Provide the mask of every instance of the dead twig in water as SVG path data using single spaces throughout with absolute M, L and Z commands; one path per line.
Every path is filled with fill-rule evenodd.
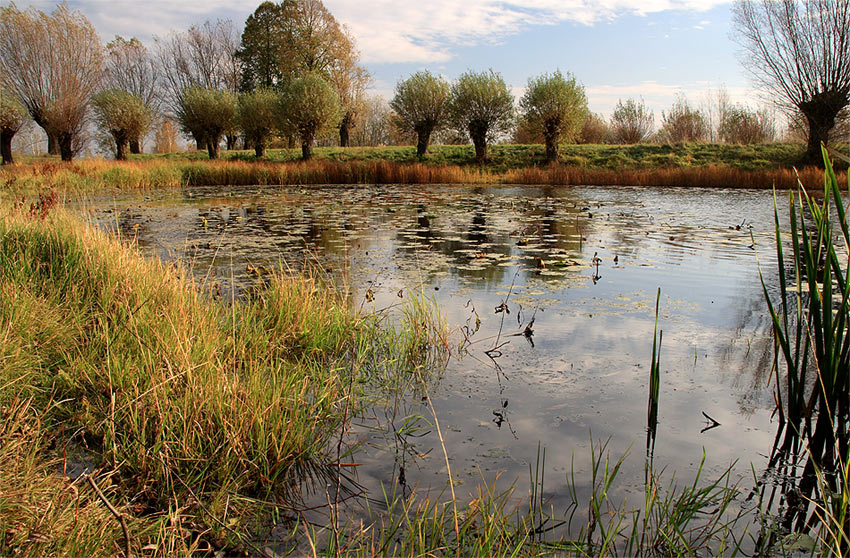
M 704 428 L 699 433 L 703 433 L 714 428 L 721 426 L 721 424 L 713 418 L 703 411 L 702 414 L 710 423 Z

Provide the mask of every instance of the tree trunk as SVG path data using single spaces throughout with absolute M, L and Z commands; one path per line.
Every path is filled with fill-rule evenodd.
M 201 151 L 199 150 L 203 150 L 206 147 L 207 143 L 205 139 L 199 135 L 193 133 L 192 136 L 196 144 L 196 150 Z
M 116 152 L 115 156 L 116 160 L 122 161 L 127 159 L 127 149 L 130 142 L 127 137 L 125 133 L 121 132 L 113 132 L 112 135 L 115 142 L 116 148 Z
M 62 161 L 69 162 L 73 161 L 73 134 L 66 132 L 60 132 L 58 135 L 59 150 Z
M 830 131 L 834 125 L 834 118 L 829 122 L 814 120 L 807 115 L 809 127 L 809 134 L 806 154 L 803 162 L 808 165 L 815 165 L 823 167 L 824 163 L 821 148 L 821 141 L 825 145 L 827 144 Z
M 214 160 L 219 158 L 219 148 L 220 138 L 218 139 L 208 141 L 207 146 L 208 154 L 210 160 Z
M 487 127 L 480 123 L 471 123 L 469 126 L 469 134 L 474 146 L 476 155 L 476 162 L 483 163 L 487 158 L 487 142 L 486 144 Z
M 430 129 L 426 130 L 421 130 L 417 132 L 417 156 L 420 160 L 424 157 L 427 151 L 430 139 L 431 131 Z
M 142 153 L 141 145 L 141 141 L 137 138 L 129 141 L 129 149 L 130 153 L 134 154 L 138 154 Z
M 238 140 L 238 136 L 234 134 L 228 134 L 224 137 L 226 137 L 226 149 L 229 151 L 235 149 Z
M 351 126 L 346 119 L 340 124 L 339 129 L 340 147 L 346 148 L 350 146 L 350 130 Z
M 302 137 L 302 160 L 306 161 L 311 159 L 313 154 L 313 142 L 314 138 L 312 134 Z
M 14 163 L 11 146 L 12 139 L 16 132 L 9 130 L 2 130 L 0 133 L 0 155 L 2 155 L 2 164 L 5 165 Z
M 825 91 L 813 95 L 810 100 L 799 104 L 798 108 L 806 118 L 809 128 L 809 133 L 807 149 L 803 163 L 823 167 L 824 163 L 821 148 L 821 143 L 827 145 L 829 133 L 835 125 L 837 115 L 847 104 L 847 95 L 839 91 Z
M 128 142 L 124 141 L 119 141 L 121 142 L 116 142 L 116 160 L 122 161 L 127 159 Z
M 265 142 L 256 141 L 254 145 L 255 154 L 256 158 L 261 158 L 265 156 Z
M 48 145 L 48 154 L 52 155 L 56 155 L 60 154 L 60 148 L 59 143 L 58 136 L 53 134 L 47 133 Z
M 547 163 L 554 163 L 558 161 L 559 155 L 559 138 L 558 127 L 554 121 L 546 121 L 544 125 L 545 154 Z

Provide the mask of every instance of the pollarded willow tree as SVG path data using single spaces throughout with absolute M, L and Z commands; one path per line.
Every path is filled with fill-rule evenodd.
M 546 160 L 550 162 L 558 161 L 559 146 L 562 139 L 569 141 L 578 136 L 588 112 L 586 95 L 583 87 L 569 72 L 565 78 L 559 70 L 550 75 L 546 74 L 529 79 L 526 91 L 520 101 L 523 118 L 532 133 L 541 133 L 545 142 Z
M 269 139 L 275 131 L 279 104 L 279 94 L 269 88 L 261 88 L 248 93 L 243 93 L 239 98 L 239 121 L 246 143 L 250 144 L 255 150 L 256 157 L 263 157 Z
M 236 96 L 227 90 L 198 87 L 188 87 L 181 95 L 177 115 L 184 132 L 198 138 L 206 145 L 210 159 L 217 159 L 219 155 L 219 148 L 221 140 L 225 133 L 236 128 L 238 120 L 238 108 Z
M 176 116 L 180 115 L 183 93 L 190 89 L 226 90 L 234 95 L 238 90 L 242 63 L 237 56 L 238 34 L 231 20 L 219 20 L 214 23 L 207 21 L 202 25 L 193 25 L 186 32 L 174 33 L 164 38 L 155 37 L 156 45 L 154 56 L 161 86 L 161 96 L 167 108 Z M 235 145 L 235 136 L 232 129 L 228 129 L 228 147 Z M 206 145 L 204 138 L 193 136 L 199 150 Z
M 417 157 L 422 158 L 426 153 L 432 133 L 444 127 L 446 123 L 447 105 L 451 88 L 447 81 L 426 71 L 422 71 L 414 74 L 408 78 L 397 83 L 394 96 L 390 103 L 391 107 L 395 114 L 395 121 L 397 126 L 404 131 L 414 131 L 417 136 Z
M 498 134 L 510 132 L 514 117 L 514 100 L 501 75 L 491 70 L 484 72 L 467 72 L 461 75 L 451 88 L 449 107 L 450 120 L 459 132 L 468 134 L 474 145 L 477 163 L 485 162 L 487 156 L 487 142 Z
M 10 96 L 5 94 L 0 89 L 0 156 L 2 156 L 2 165 L 13 164 L 13 158 L 11 145 L 13 137 L 20 130 L 27 118 L 27 111 L 19 102 Z
M 135 37 L 128 40 L 120 36 L 116 36 L 114 40 L 107 44 L 106 69 L 105 77 L 106 81 L 105 88 L 124 91 L 141 100 L 152 116 L 159 111 L 160 100 L 157 89 L 159 72 L 156 64 L 144 45 Z M 143 129 L 137 129 L 134 136 L 129 139 L 129 148 L 131 153 L 141 153 L 142 139 L 148 131 L 149 126 Z M 149 124 L 154 123 L 151 118 Z
M 71 12 L 66 4 L 61 4 L 50 14 L 31 8 L 23 12 L 13 4 L 0 9 L 0 84 L 26 107 L 32 118 L 47 133 L 49 147 L 57 147 L 63 161 L 70 161 L 82 147 L 81 134 L 84 128 L 89 100 L 99 87 L 103 71 L 103 48 L 94 27 L 80 12 Z
M 804 115 L 808 124 L 808 144 L 804 162 L 823 165 L 820 144 L 828 142 L 830 130 L 834 127 L 838 115 L 850 102 L 850 0 L 738 0 L 733 9 L 738 42 L 745 48 L 743 62 L 757 84 L 783 109 L 790 112 L 797 110 Z
M 337 125 L 341 116 L 341 109 L 338 96 L 335 90 L 320 74 L 311 72 L 290 81 L 282 96 L 279 112 L 280 128 L 284 133 L 292 133 L 300 138 L 302 146 L 302 159 L 306 161 L 312 157 L 314 140 L 318 135 Z
M 121 89 L 110 89 L 94 95 L 92 99 L 92 104 L 98 125 L 112 136 L 116 149 L 115 155 L 117 160 L 126 160 L 130 142 L 141 137 L 148 129 L 152 121 L 151 111 L 141 98 Z

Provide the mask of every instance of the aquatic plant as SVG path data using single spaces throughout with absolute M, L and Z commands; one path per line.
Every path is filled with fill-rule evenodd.
M 655 321 L 653 335 L 653 342 L 650 369 L 648 406 L 647 429 L 647 455 L 651 456 L 654 446 L 658 420 L 658 410 L 660 391 L 660 367 L 661 345 L 663 337 L 663 331 L 658 332 L 658 319 L 661 291 L 660 287 L 657 292 L 655 315 Z
M 782 477 L 781 495 L 786 504 L 780 527 L 783 532 L 804 534 L 813 529 L 827 529 L 831 534 L 825 537 L 826 546 L 844 552 L 849 528 L 847 513 L 850 490 L 846 482 L 850 425 L 850 336 L 847 329 L 850 322 L 850 268 L 846 261 L 850 238 L 844 201 L 828 153 L 824 147 L 825 176 L 823 196 L 820 203 L 808 194 L 801 180 L 796 192 L 789 192 L 790 237 L 792 252 L 786 259 L 776 200 L 774 206 L 779 286 L 778 300 L 771 296 L 763 276 L 762 286 L 772 320 L 776 346 L 777 363 L 775 369 L 777 410 L 779 425 L 768 469 Z M 781 533 L 770 533 L 763 546 L 768 547 Z

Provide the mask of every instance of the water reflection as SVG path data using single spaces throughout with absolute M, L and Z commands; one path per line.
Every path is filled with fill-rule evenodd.
M 259 188 L 231 194 L 203 188 L 155 194 L 147 200 L 132 196 L 90 202 L 97 222 L 135 240 L 150 253 L 189 261 L 196 274 L 227 288 L 243 289 L 253 281 L 245 266 L 299 265 L 316 260 L 351 291 L 352 305 L 383 308 L 398 302 L 398 293 L 416 289 L 436 298 L 449 324 L 458 327 L 457 344 L 464 350 L 429 388 L 463 499 L 483 476 L 498 491 L 527 476 L 540 442 L 546 448 L 547 498 L 553 507 L 567 510 L 566 474 L 572 470 L 578 483 L 588 478 L 590 435 L 621 452 L 646 440 L 647 399 L 656 289 L 662 288 L 659 324 L 664 333 L 654 464 L 674 470 L 683 483 L 707 450 L 705 474 L 719 476 L 734 461 L 741 479 L 750 477 L 750 463 L 763 464 L 773 442 L 773 400 L 768 382 L 773 349 L 756 264 L 756 248 L 764 259 L 772 254 L 773 202 L 770 192 L 674 189 L 523 187 L 391 187 Z M 406 493 L 412 488 L 443 490 L 447 473 L 420 394 L 415 389 L 359 418 L 351 439 L 358 444 L 356 480 L 371 495 L 389 483 Z M 622 496 L 643 483 L 643 457 L 639 451 L 631 453 L 623 470 Z M 774 284 L 772 264 L 765 268 L 767 283 Z M 708 415 L 721 426 L 706 429 Z

